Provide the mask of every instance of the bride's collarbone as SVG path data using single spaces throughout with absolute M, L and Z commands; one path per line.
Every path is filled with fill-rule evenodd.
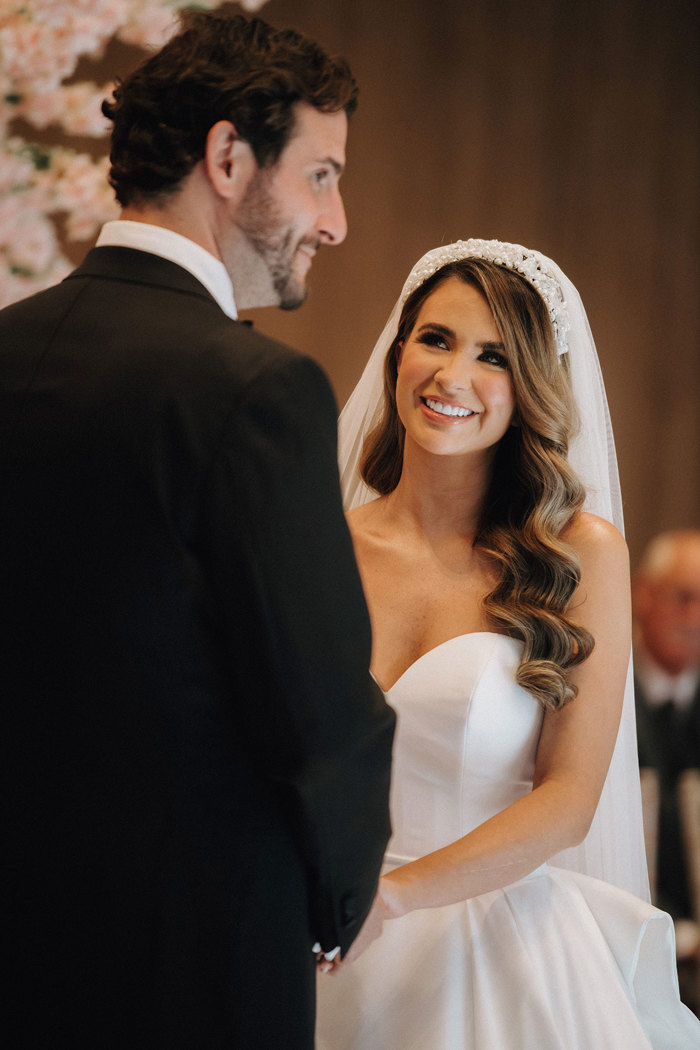
M 456 541 L 440 544 L 413 544 L 398 538 L 391 540 L 364 536 L 356 538 L 356 553 L 360 566 L 370 576 L 387 579 L 426 581 L 423 586 L 430 584 L 461 587 L 473 585 L 489 589 L 494 579 L 494 566 L 487 556 L 463 541 Z
M 393 615 L 404 612 L 411 620 L 415 615 L 426 616 L 433 622 L 444 618 L 461 618 L 473 615 L 473 610 L 481 608 L 484 598 L 495 585 L 495 577 L 490 566 L 477 558 L 457 564 L 450 564 L 435 558 L 407 558 L 400 552 L 391 552 L 382 557 L 371 556 L 358 559 L 370 603 L 384 608 L 388 606 Z

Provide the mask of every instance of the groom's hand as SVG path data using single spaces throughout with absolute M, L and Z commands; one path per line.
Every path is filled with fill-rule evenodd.
M 316 956 L 317 967 L 320 971 L 326 973 L 331 971 L 334 962 L 340 953 L 340 947 L 338 946 L 328 952 L 323 952 L 320 943 L 318 941 L 313 945 L 312 950 Z
M 335 974 L 358 958 L 372 942 L 381 936 L 384 921 L 393 917 L 391 912 L 382 895 L 382 880 L 380 879 L 378 890 L 371 909 L 358 935 L 342 959 L 339 952 L 331 959 L 321 953 L 317 957 L 317 968 L 321 973 Z

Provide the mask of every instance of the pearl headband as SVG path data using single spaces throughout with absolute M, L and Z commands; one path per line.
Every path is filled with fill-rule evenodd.
M 554 333 L 555 344 L 560 355 L 568 351 L 567 334 L 570 328 L 567 306 L 559 280 L 546 263 L 550 261 L 539 253 L 515 244 L 501 242 L 497 240 L 468 239 L 437 248 L 427 253 L 410 273 L 402 291 L 401 302 L 405 302 L 409 295 L 429 277 L 447 264 L 471 257 L 481 258 L 516 271 L 526 278 L 542 298 L 548 310 Z

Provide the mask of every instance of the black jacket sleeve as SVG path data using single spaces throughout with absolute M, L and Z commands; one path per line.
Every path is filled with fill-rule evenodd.
M 339 944 L 344 953 L 358 932 L 371 905 L 390 829 L 388 809 L 389 768 L 395 716 L 369 674 L 371 639 L 367 611 L 341 503 L 336 458 L 336 407 L 323 371 L 308 358 L 294 355 L 281 358 L 245 384 L 203 491 L 200 525 L 225 629 L 235 641 L 237 695 L 256 697 L 252 705 L 240 704 L 236 714 L 251 760 L 275 786 L 289 812 L 309 879 L 313 938 L 326 950 Z

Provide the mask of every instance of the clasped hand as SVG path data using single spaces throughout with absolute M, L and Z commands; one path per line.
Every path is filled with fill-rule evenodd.
M 360 932 L 353 942 L 348 951 L 342 959 L 339 953 L 333 960 L 328 960 L 322 952 L 317 953 L 317 971 L 334 975 L 357 959 L 373 941 L 381 936 L 384 921 L 395 917 L 395 913 L 384 893 L 385 886 L 384 879 L 380 879 L 377 892 L 370 910 Z

